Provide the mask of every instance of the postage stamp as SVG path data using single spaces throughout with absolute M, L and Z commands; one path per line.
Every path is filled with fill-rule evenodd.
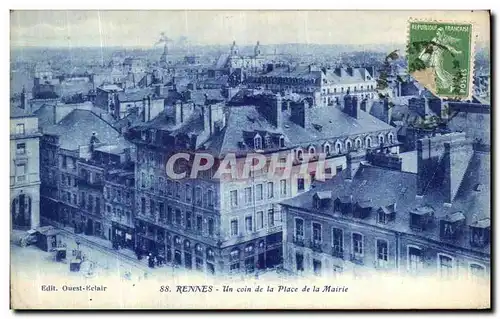
M 439 97 L 461 100 L 467 100 L 471 98 L 474 60 L 473 23 L 460 23 L 433 21 L 410 21 L 407 41 L 408 59 L 408 72 L 424 86 Z

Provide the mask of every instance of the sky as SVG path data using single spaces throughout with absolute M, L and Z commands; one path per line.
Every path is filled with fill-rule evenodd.
M 55 11 L 51 10 L 33 11 L 17 11 L 11 11 L 11 46 L 16 47 L 36 46 L 55 47 L 90 47 L 94 46 L 151 47 L 158 41 L 161 31 L 174 40 L 185 36 L 191 45 L 221 45 L 230 44 L 234 40 L 241 45 L 249 45 L 259 41 L 263 44 L 303 43 L 356 45 L 377 44 L 401 44 L 406 42 L 408 22 L 409 18 L 438 20 L 469 21 L 473 23 L 476 34 L 476 41 L 480 43 L 489 43 L 489 17 L 487 11 L 300 11 L 162 11 L 156 10 L 146 11 L 108 11 L 104 10 L 86 11 Z

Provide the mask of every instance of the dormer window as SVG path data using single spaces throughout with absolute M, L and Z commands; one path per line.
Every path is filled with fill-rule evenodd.
M 392 144 L 394 143 L 394 137 L 393 133 L 389 133 L 388 135 L 389 143 Z
M 372 143 L 371 137 L 368 136 L 366 139 L 366 146 L 367 148 L 371 148 L 372 147 L 371 143 Z
M 262 149 L 262 139 L 260 135 L 256 135 L 254 138 L 254 148 L 258 150 Z
M 386 224 L 390 222 L 395 220 L 395 214 L 396 216 L 395 208 L 395 204 L 392 205 L 384 206 L 383 206 L 378 209 L 377 214 L 377 222 L 380 224 Z
M 361 139 L 357 138 L 355 141 L 356 149 L 360 149 L 362 147 L 362 143 Z
M 314 207 L 317 209 L 324 209 L 328 207 L 331 201 L 332 195 L 333 194 L 329 191 L 318 191 L 313 195 L 313 199 Z
M 381 135 L 378 137 L 379 143 L 379 144 L 383 144 L 384 142 L 384 137 L 385 136 Z
M 303 159 L 303 153 L 302 149 L 298 149 L 297 151 L 296 149 L 296 158 L 300 161 L 304 160 Z
M 474 223 L 470 225 L 470 242 L 472 246 L 477 247 L 484 247 L 490 243 L 490 218 L 485 218 Z
M 269 134 L 266 134 L 264 140 L 265 144 L 264 147 L 266 148 L 270 148 L 272 146 L 271 137 Z
M 315 148 L 314 146 L 310 146 L 308 150 L 308 151 L 310 155 L 314 155 L 315 153 Z
M 427 229 L 429 224 L 432 222 L 432 219 L 434 215 L 434 210 L 432 207 L 428 206 L 422 206 L 417 208 L 410 212 L 410 228 L 415 231 L 423 231 Z
M 336 142 L 335 147 L 336 153 L 339 154 L 341 153 L 342 148 L 342 144 L 340 142 Z
M 279 144 L 280 148 L 284 148 L 285 146 L 285 140 L 284 136 L 280 136 L 279 139 Z
M 369 216 L 372 208 L 372 204 L 370 199 L 366 201 L 361 201 L 357 203 L 356 204 L 354 208 L 353 215 L 353 217 L 363 219 Z
M 327 144 L 324 144 L 323 148 L 323 152 L 328 155 L 330 154 L 331 150 L 330 144 L 326 143 Z
M 464 214 L 460 212 L 457 212 L 450 215 L 446 215 L 443 219 L 440 220 L 440 235 L 442 239 L 454 239 L 458 236 L 461 229 L 465 222 L 465 218 Z
M 346 150 L 346 151 L 350 151 L 352 147 L 352 142 L 349 140 L 347 140 L 345 144 Z

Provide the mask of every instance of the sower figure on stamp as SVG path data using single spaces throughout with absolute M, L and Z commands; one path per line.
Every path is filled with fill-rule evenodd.
M 447 50 L 453 55 L 461 54 L 462 52 L 455 49 L 454 44 L 458 43 L 461 40 L 445 34 L 445 30 L 441 27 L 436 30 L 436 35 L 428 46 L 423 49 L 419 56 L 420 59 L 425 63 L 426 67 L 430 67 L 434 68 L 438 87 L 449 90 L 451 94 L 454 90 L 453 82 L 454 76 L 444 69 L 444 54 Z

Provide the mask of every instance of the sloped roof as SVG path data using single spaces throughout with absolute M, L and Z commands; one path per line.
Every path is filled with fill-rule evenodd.
M 79 146 L 88 145 L 93 132 L 95 132 L 101 143 L 108 144 L 112 144 L 119 143 L 120 135 L 118 131 L 116 130 L 107 122 L 94 113 L 88 110 L 75 109 L 65 117 L 57 124 L 49 126 L 44 129 L 44 134 L 58 135 L 61 149 L 76 150 Z

